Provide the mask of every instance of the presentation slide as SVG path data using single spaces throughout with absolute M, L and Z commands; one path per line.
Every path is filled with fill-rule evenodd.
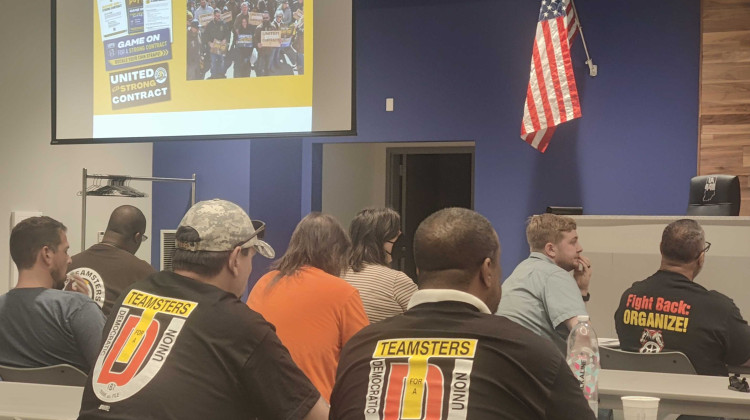
M 57 0 L 53 5 L 56 17 L 54 37 L 53 143 L 100 143 L 114 141 L 153 141 L 201 138 L 210 139 L 263 137 L 268 136 L 354 134 L 353 109 L 352 21 L 350 0 L 105 0 Z

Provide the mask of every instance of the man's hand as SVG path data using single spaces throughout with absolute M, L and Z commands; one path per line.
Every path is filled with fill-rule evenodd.
M 584 296 L 588 294 L 589 285 L 592 272 L 591 267 L 591 263 L 589 259 L 583 255 L 579 255 L 578 262 L 579 262 L 578 266 L 574 271 L 573 275 L 581 292 L 582 296 Z
M 73 291 L 89 296 L 90 294 L 89 288 L 87 282 L 83 278 L 76 274 L 71 273 L 67 276 L 69 280 L 63 290 Z

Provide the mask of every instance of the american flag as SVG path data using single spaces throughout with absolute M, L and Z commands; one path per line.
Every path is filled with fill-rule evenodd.
M 579 24 L 571 0 L 542 0 L 533 49 L 529 81 L 521 130 L 521 138 L 535 148 L 544 153 L 558 124 L 581 117 L 577 90 L 571 62 L 569 46 L 579 30 Z

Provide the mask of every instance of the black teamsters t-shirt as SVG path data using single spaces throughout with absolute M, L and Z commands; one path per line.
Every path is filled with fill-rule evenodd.
M 453 301 L 419 304 L 405 313 L 368 326 L 357 334 L 344 346 L 339 363 L 336 383 L 332 394 L 330 420 L 387 420 L 406 416 L 428 420 L 461 419 L 471 420 L 528 419 L 583 420 L 595 418 L 580 390 L 578 383 L 560 353 L 550 341 L 541 337 L 503 317 L 481 313 L 470 304 Z
M 627 351 L 654 352 L 667 351 L 679 351 L 685 353 L 691 361 L 698 374 L 718 376 L 728 375 L 726 365 L 739 365 L 750 359 L 750 328 L 731 299 L 716 291 L 709 291 L 702 286 L 675 272 L 660 270 L 645 280 L 636 282 L 624 292 L 615 315 L 615 324 L 621 348 Z
M 292 419 L 304 417 L 318 400 L 320 394 L 294 363 L 269 323 L 234 296 L 213 286 L 169 272 L 159 272 L 132 286 L 116 303 L 104 329 L 103 347 L 84 389 L 80 420 L 99 419 L 141 420 L 146 419 L 202 420 L 211 419 Z

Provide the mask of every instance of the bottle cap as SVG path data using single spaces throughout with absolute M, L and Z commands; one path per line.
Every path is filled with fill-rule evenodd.
M 589 315 L 578 315 L 577 317 L 577 321 L 580 322 L 588 322 L 589 320 Z

